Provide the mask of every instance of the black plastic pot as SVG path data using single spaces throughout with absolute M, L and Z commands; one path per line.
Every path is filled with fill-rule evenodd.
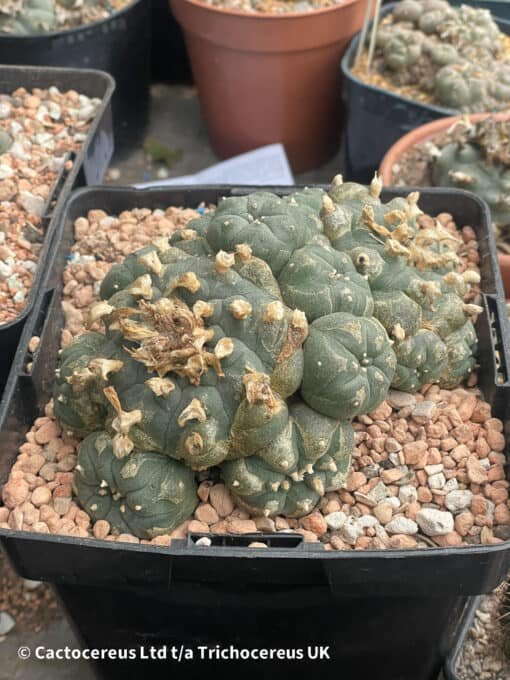
M 116 89 L 113 101 L 113 108 L 116 148 L 121 154 L 142 134 L 148 121 L 150 69 L 150 9 L 149 0 L 135 0 L 132 4 L 102 21 L 70 30 L 29 36 L 0 35 L 0 63 L 45 66 L 61 66 L 99 69 L 110 73 L 116 81 Z
M 475 614 L 481 603 L 481 597 L 473 597 L 468 600 L 460 622 L 457 640 L 452 651 L 448 656 L 443 671 L 443 676 L 442 680 L 460 680 L 457 671 L 458 665 L 463 648 L 474 620 Z
M 102 181 L 113 152 L 113 137 L 111 115 L 111 98 L 116 85 L 108 74 L 98 71 L 86 70 L 7 66 L 0 66 L 0 93 L 10 93 L 20 86 L 28 89 L 55 86 L 62 90 L 74 89 L 88 96 L 101 98 L 102 103 L 80 151 L 73 160 L 73 168 L 68 171 L 63 169 L 53 189 L 43 219 L 45 238 L 37 267 L 24 309 L 14 320 L 0 326 L 0 395 L 4 388 L 10 368 L 24 325 L 38 298 L 43 279 L 47 272 L 47 264 L 52 255 L 52 244 L 58 217 L 66 199 L 73 189 L 88 184 L 96 184 Z
M 418 102 L 400 96 L 389 91 L 363 82 L 351 73 L 360 37 L 359 33 L 352 41 L 341 62 L 343 78 L 343 95 L 346 115 L 345 122 L 346 178 L 353 181 L 368 183 L 373 176 L 387 150 L 401 137 L 417 127 L 442 117 L 456 115 L 457 111 L 450 109 Z M 497 23 L 503 32 L 510 35 L 510 23 L 497 18 Z M 384 7 L 382 16 L 388 15 L 394 7 L 394 3 Z M 469 1 L 463 4 L 479 4 Z
M 195 662 L 179 664 L 168 659 L 161 665 L 150 665 L 150 677 L 200 677 L 212 666 L 228 678 L 240 672 L 233 660 L 214 664 L 197 661 L 198 645 L 293 649 L 328 644 L 331 660 L 260 663 L 265 676 L 275 677 L 310 664 L 325 678 L 361 680 L 435 680 L 454 642 L 458 620 L 468 597 L 492 590 L 505 577 L 510 561 L 510 543 L 447 549 L 329 552 L 320 544 L 305 544 L 297 534 L 256 534 L 269 545 L 265 550 L 248 549 L 249 536 L 212 536 L 212 547 L 196 546 L 197 534 L 166 547 L 126 544 L 0 529 L 0 543 L 22 576 L 53 583 L 85 647 L 116 648 L 178 644 L 194 650 Z M 143 190 L 98 188 L 76 191 L 61 216 L 58 234 L 37 307 L 23 336 L 0 410 L 0 485 L 6 481 L 25 433 L 51 396 L 63 317 L 61 306 L 61 277 L 73 239 L 73 221 L 94 207 L 115 214 L 134 207 L 163 208 L 173 205 L 196 207 L 200 202 L 215 203 L 221 196 L 246 193 L 248 189 L 216 186 Z M 487 206 L 472 194 L 444 189 L 424 189 L 420 206 L 433 215 L 448 209 L 460 224 L 472 224 L 479 240 L 484 311 L 477 323 L 481 365 L 478 381 L 495 414 L 510 425 L 509 335 L 495 248 Z M 101 663 L 103 678 L 134 677 L 136 663 Z M 33 334 L 42 338 L 34 356 L 28 354 L 28 341 Z M 395 189 L 384 192 L 385 201 L 403 192 Z M 266 187 L 283 195 L 294 189 Z M 239 662 L 244 669 L 257 663 Z M 26 369 L 28 360 L 33 364 L 30 374 Z
M 182 31 L 171 10 L 169 0 L 150 0 L 151 6 L 151 31 L 152 35 L 151 76 L 153 82 L 186 83 L 192 83 L 191 69 Z

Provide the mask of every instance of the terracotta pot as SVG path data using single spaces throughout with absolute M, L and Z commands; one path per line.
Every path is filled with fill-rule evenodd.
M 440 119 L 419 127 L 399 139 L 389 150 L 384 157 L 379 168 L 379 173 L 385 186 L 392 186 L 393 182 L 393 174 L 392 169 L 409 149 L 445 131 L 455 122 L 462 119 L 464 116 L 453 116 Z M 499 254 L 498 256 L 506 297 L 510 300 L 510 255 Z M 493 117 L 497 120 L 507 119 L 510 115 L 509 111 L 496 114 L 485 113 L 473 114 L 468 116 L 472 122 L 476 122 L 488 117 Z
M 276 15 L 241 12 L 208 5 L 200 0 L 170 0 L 174 15 L 182 26 L 203 111 L 214 151 L 222 158 L 238 154 L 269 143 L 282 142 L 285 146 L 293 171 L 301 172 L 317 167 L 334 155 L 339 145 L 342 125 L 340 60 L 351 38 L 362 26 L 367 0 L 344 0 L 338 4 L 321 10 Z

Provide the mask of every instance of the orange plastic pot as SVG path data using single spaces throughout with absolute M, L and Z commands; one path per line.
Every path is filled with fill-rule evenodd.
M 392 186 L 393 182 L 393 168 L 411 148 L 428 140 L 447 130 L 451 125 L 460 120 L 466 116 L 453 116 L 451 117 L 442 118 L 419 127 L 400 138 L 387 152 L 382 161 L 379 169 L 379 173 L 385 186 Z M 498 258 L 507 300 L 510 299 L 510 255 L 499 254 Z M 501 112 L 496 114 L 492 113 L 471 114 L 467 117 L 474 123 L 488 117 L 493 117 L 497 120 L 507 119 L 510 115 L 510 112 Z
M 362 27 L 367 0 L 342 0 L 334 6 L 308 12 L 277 14 L 248 13 L 208 5 L 200 0 L 170 0 L 173 12 L 183 29 L 191 64 L 212 146 L 217 155 L 224 158 L 275 142 L 283 142 L 294 172 L 302 172 L 320 166 L 335 154 L 339 146 L 342 128 L 340 60 L 354 34 Z

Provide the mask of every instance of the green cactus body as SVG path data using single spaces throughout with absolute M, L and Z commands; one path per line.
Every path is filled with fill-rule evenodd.
M 101 285 L 101 301 L 91 309 L 90 322 L 103 321 L 105 333 L 85 333 L 63 352 L 55 389 L 55 413 L 64 428 L 87 438 L 81 446 L 75 487 L 81 504 L 97 518 L 106 517 L 116 531 L 129 531 L 144 537 L 170 530 L 183 520 L 177 490 L 189 514 L 196 502 L 193 472 L 216 467 L 238 503 L 253 514 L 299 516 L 309 513 L 324 494 L 341 488 L 347 479 L 354 442 L 351 418 L 374 410 L 385 398 L 391 382 L 413 392 L 432 380 L 461 380 L 471 365 L 468 356 L 453 355 L 453 333 L 462 334 L 463 349 L 471 348 L 461 296 L 468 287 L 461 276 L 449 274 L 448 284 L 435 268 L 447 266 L 452 255 L 418 247 L 417 196 L 381 204 L 377 179 L 369 189 L 336 180 L 329 196 L 321 190 L 306 190 L 282 199 L 265 192 L 222 200 L 215 211 L 191 223 L 171 238 L 142 249 L 111 269 Z M 438 307 L 442 322 L 435 331 L 426 328 L 432 303 L 440 290 L 449 303 Z M 154 496 L 154 486 L 169 489 L 169 493 Z M 126 481 L 126 470 L 133 469 L 133 481 Z M 455 308 L 455 319 L 442 319 Z M 178 487 L 167 485 L 174 475 Z M 153 479 L 147 490 L 141 483 Z M 421 277 L 420 266 L 430 278 Z
M 497 228 L 504 230 L 510 225 L 510 123 L 506 121 L 498 121 L 488 119 L 471 125 L 459 124 L 457 133 L 451 133 L 454 139 L 440 150 L 440 153 L 431 166 L 433 180 L 436 185 L 465 189 L 475 193 L 488 203 L 490 207 L 493 221 Z
M 416 217 L 419 213 L 415 195 L 410 195 L 407 200 L 398 198 L 382 206 L 379 197 L 380 187 L 374 181 L 370 188 L 362 188 L 338 181 L 333 187 L 324 203 L 322 215 L 326 234 L 332 241 L 334 247 L 349 254 L 358 272 L 366 278 L 371 289 L 374 303 L 374 314 L 393 341 L 397 362 L 393 385 L 397 389 L 416 391 L 429 382 L 439 382 L 451 370 L 458 384 L 470 371 L 473 363 L 455 361 L 458 371 L 448 367 L 448 339 L 465 325 L 473 310 L 462 302 L 469 286 L 464 277 L 450 272 L 457 259 L 448 246 L 448 241 L 442 231 L 427 233 L 417 227 Z M 353 197 L 355 204 L 351 209 Z
M 411 86 L 431 96 L 437 104 L 464 112 L 478 112 L 506 109 L 510 100 L 510 61 L 506 57 L 503 40 L 503 35 L 487 10 L 465 6 L 453 7 L 442 0 L 402 0 L 395 7 L 390 17 L 382 22 L 379 28 L 376 42 L 380 60 L 396 86 Z
M 146 539 L 171 532 L 174 527 L 184 521 L 193 511 L 196 505 L 196 485 L 192 470 L 186 466 L 166 456 L 153 452 L 139 451 L 121 459 L 114 455 L 111 437 L 105 432 L 97 432 L 88 436 L 79 446 L 78 459 L 74 480 L 75 491 L 82 505 L 94 520 L 106 520 L 121 533 L 130 533 Z

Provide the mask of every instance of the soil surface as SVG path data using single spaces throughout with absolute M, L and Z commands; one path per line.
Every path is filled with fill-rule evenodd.
M 342 0 L 204 0 L 205 3 L 214 6 L 229 10 L 242 11 L 252 13 L 275 14 L 282 14 L 292 12 L 309 12 L 333 6 L 342 3 Z
M 492 594 L 484 598 L 477 612 L 459 661 L 458 670 L 459 680 L 508 680 L 510 676 L 510 592 L 508 584 L 504 584 Z M 506 654 L 504 650 L 506 644 Z

